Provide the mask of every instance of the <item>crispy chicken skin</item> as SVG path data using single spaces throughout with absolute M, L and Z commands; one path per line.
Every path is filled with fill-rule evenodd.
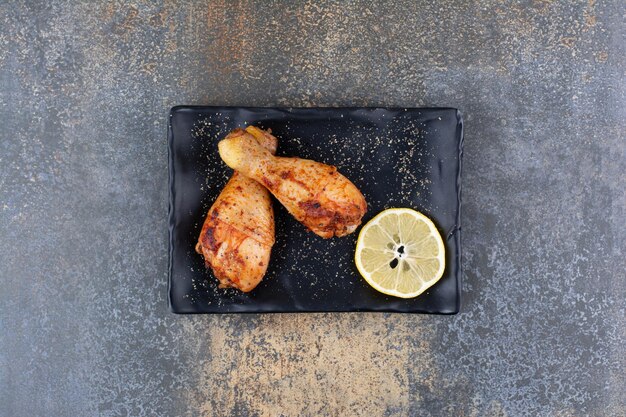
M 271 199 L 267 190 L 255 181 L 235 172 L 210 209 L 203 225 L 195 250 L 204 256 L 206 266 L 211 268 L 215 276 L 220 282 L 220 288 L 233 287 L 247 293 L 255 288 L 262 279 L 267 269 L 274 240 L 274 218 Z M 269 133 L 255 127 L 250 126 L 245 129 L 236 129 L 226 137 L 241 137 L 267 149 L 268 153 L 276 153 L 277 139 Z
M 309 160 L 297 158 L 276 157 L 257 143 L 244 135 L 228 137 L 218 143 L 220 156 L 227 165 L 263 185 L 280 201 L 295 218 L 316 234 L 324 238 L 336 236 L 344 236 L 353 232 L 358 226 L 367 209 L 365 198 L 353 183 L 339 173 L 335 167 Z

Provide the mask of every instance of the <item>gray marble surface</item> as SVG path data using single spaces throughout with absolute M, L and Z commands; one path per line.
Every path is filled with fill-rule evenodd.
M 626 416 L 625 234 L 626 176 L 623 2 L 615 1 L 508 1 L 264 2 L 88 2 L 56 1 L 2 1 L 0 7 L 0 416 L 380 416 Z M 274 106 L 452 106 L 463 110 L 466 125 L 463 189 L 464 296 L 461 314 L 451 317 L 378 314 L 175 316 L 167 309 L 167 174 L 166 117 L 170 107 L 179 104 Z

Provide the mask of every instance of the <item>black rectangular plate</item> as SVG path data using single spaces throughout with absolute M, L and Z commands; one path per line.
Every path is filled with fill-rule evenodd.
M 169 299 L 171 311 L 177 313 L 339 312 L 344 311 L 370 311 L 453 314 L 458 312 L 460 303 L 461 250 L 460 245 L 460 182 L 463 132 L 462 117 L 456 109 L 440 108 L 387 109 L 381 108 L 259 108 L 178 106 L 171 110 L 169 128 L 169 178 L 170 194 L 169 217 Z M 205 215 L 232 173 L 218 155 L 217 144 L 230 130 L 251 124 L 270 129 L 279 141 L 277 155 L 296 156 L 334 165 L 362 191 L 368 203 L 368 211 L 363 220 L 363 224 L 384 209 L 394 207 L 412 207 L 433 219 L 444 239 L 446 250 L 446 269 L 440 281 L 416 299 L 401 299 L 384 295 L 374 290 L 360 277 L 353 260 L 358 231 L 346 237 L 325 240 L 306 230 L 275 199 L 276 237 L 267 274 L 257 288 L 247 294 L 231 289 L 219 289 L 211 271 L 204 268 L 203 259 L 194 249 Z

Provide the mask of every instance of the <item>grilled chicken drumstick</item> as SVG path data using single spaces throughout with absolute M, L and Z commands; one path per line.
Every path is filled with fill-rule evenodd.
M 230 135 L 218 143 L 219 154 L 227 165 L 266 187 L 286 208 L 295 218 L 316 234 L 324 238 L 336 236 L 344 236 L 353 232 L 358 226 L 367 209 L 366 201 L 355 185 L 337 171 L 335 167 L 309 160 L 297 158 L 277 157 L 257 142 L 242 135 Z
M 247 293 L 257 286 L 266 272 L 275 238 L 274 218 L 271 199 L 267 190 L 255 181 L 239 173 L 235 172 L 208 212 L 196 246 L 196 251 L 204 256 L 206 266 L 211 268 L 215 276 L 220 282 L 220 288 L 233 287 Z M 268 132 L 249 125 L 245 130 L 237 129 L 231 132 L 226 138 L 239 138 L 243 141 L 248 141 L 262 148 L 270 155 L 276 152 L 277 139 Z

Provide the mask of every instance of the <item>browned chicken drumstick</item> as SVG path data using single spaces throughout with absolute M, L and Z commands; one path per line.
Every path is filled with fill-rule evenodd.
M 233 287 L 247 293 L 255 288 L 264 276 L 268 266 L 271 250 L 275 240 L 274 217 L 270 195 L 266 189 L 255 181 L 239 173 L 235 172 L 208 212 L 196 246 L 196 251 L 204 256 L 206 267 L 211 269 L 220 283 L 220 288 Z M 245 141 L 249 141 L 264 149 L 271 154 L 275 153 L 277 146 L 277 139 L 268 132 L 249 125 L 246 129 L 235 129 L 226 138 L 241 138 Z
M 353 232 L 358 226 L 367 209 L 365 198 L 353 183 L 339 173 L 335 167 L 309 160 L 297 158 L 276 157 L 257 142 L 244 135 L 230 135 L 218 143 L 220 156 L 227 165 L 263 185 L 280 201 L 295 218 L 316 234 L 324 238 L 336 236 L 344 236 Z

